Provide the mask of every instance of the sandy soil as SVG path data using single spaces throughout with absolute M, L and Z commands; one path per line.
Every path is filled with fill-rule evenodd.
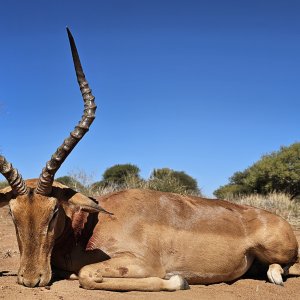
M 0 299 L 86 299 L 165 299 L 220 299 L 224 300 L 231 299 L 294 299 L 292 300 L 300 299 L 300 277 L 288 278 L 285 282 L 284 287 L 273 285 L 261 279 L 241 279 L 231 284 L 227 284 L 223 283 L 206 286 L 191 286 L 191 289 L 186 291 L 152 293 L 142 292 L 124 292 L 88 291 L 79 287 L 78 281 L 62 280 L 54 282 L 51 286 L 47 287 L 30 289 L 16 284 L 16 273 L 18 269 L 19 259 L 19 253 L 13 224 L 8 212 L 8 207 L 5 206 L 0 209 Z M 300 244 L 300 229 L 295 232 Z

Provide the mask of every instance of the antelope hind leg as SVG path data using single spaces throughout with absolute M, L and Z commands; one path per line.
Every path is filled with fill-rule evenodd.
M 284 270 L 282 268 L 279 264 L 271 264 L 268 269 L 267 274 L 269 281 L 275 284 L 283 286 L 283 283 L 282 274 L 284 274 Z
M 81 286 L 86 289 L 94 289 L 116 291 L 173 291 L 183 289 L 188 289 L 189 287 L 185 279 L 180 276 L 176 275 L 167 280 L 162 279 L 166 274 L 160 270 L 160 271 L 151 270 L 139 260 L 135 258 L 123 258 L 119 257 L 117 258 L 113 258 L 106 261 L 85 266 L 79 271 L 79 281 Z
M 300 276 L 300 263 L 298 262 L 297 262 L 285 267 L 284 269 L 278 264 L 271 264 L 267 273 L 268 279 L 269 277 L 270 282 L 274 283 L 278 285 L 283 285 L 282 275 L 288 276 L 289 275 L 293 275 Z

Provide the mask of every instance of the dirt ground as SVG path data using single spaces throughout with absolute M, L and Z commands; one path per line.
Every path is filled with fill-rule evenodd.
M 28 288 L 21 286 L 16 283 L 19 260 L 19 253 L 13 224 L 8 212 L 8 207 L 5 206 L 0 209 L 0 299 L 22 299 L 26 300 L 31 299 L 86 299 L 153 299 L 175 299 L 179 300 L 190 299 L 220 299 L 224 300 L 231 299 L 294 299 L 292 300 L 300 299 L 300 277 L 288 278 L 285 282 L 283 287 L 271 284 L 261 279 L 241 279 L 231 284 L 227 284 L 223 283 L 206 286 L 191 286 L 191 290 L 172 292 L 155 292 L 151 293 L 145 292 L 122 292 L 91 291 L 80 288 L 78 281 L 64 280 L 56 281 L 50 287 L 36 288 Z M 295 230 L 297 238 L 300 244 L 300 230 Z

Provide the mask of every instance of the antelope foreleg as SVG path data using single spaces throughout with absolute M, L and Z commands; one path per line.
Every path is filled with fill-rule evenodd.
M 177 275 L 172 277 L 168 280 L 161 279 L 165 275 L 162 271 L 152 270 L 145 266 L 142 262 L 137 259 L 119 258 L 113 258 L 106 261 L 85 266 L 79 271 L 79 282 L 82 287 L 88 289 L 94 289 L 116 291 L 173 291 L 181 289 L 187 289 L 188 285 L 182 277 Z
M 83 288 L 92 289 L 106 290 L 113 291 L 146 291 L 150 292 L 159 291 L 174 291 L 182 289 L 188 289 L 189 287 L 185 279 L 178 275 L 176 275 L 167 280 L 165 280 L 158 277 L 136 278 L 103 278 L 103 281 L 101 283 L 97 283 L 89 284 L 86 288 L 83 282 L 80 280 L 81 285 Z

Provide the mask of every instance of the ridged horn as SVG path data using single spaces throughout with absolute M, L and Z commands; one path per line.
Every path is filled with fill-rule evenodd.
M 8 162 L 4 157 L 0 155 L 0 172 L 7 180 L 12 189 L 13 192 L 15 196 L 22 195 L 26 194 L 28 190 L 25 182 L 22 178 L 17 169 L 14 168 L 11 163 Z
M 40 176 L 35 192 L 42 195 L 49 195 L 52 190 L 52 183 L 53 183 L 55 174 L 62 164 L 67 157 L 89 129 L 90 126 L 95 118 L 96 106 L 94 102 L 95 97 L 94 97 L 86 79 L 82 68 L 77 50 L 74 39 L 69 29 L 67 28 L 68 35 L 73 59 L 77 79 L 81 92 L 84 102 L 84 112 L 82 117 L 80 121 L 73 131 L 70 134 L 70 135 L 56 151 L 51 158 L 47 163 Z

